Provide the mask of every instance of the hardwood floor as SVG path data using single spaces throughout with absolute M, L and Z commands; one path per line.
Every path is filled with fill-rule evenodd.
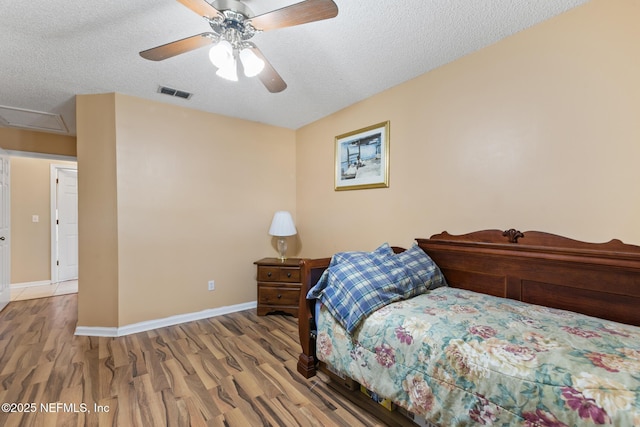
M 367 409 L 372 402 L 332 388 L 321 375 L 308 380 L 297 373 L 296 366 L 299 351 L 297 319 L 278 315 L 259 317 L 251 310 L 116 338 L 78 337 L 74 335 L 77 319 L 77 294 L 11 302 L 0 314 L 0 403 L 5 404 L 0 414 L 0 426 L 298 426 L 356 426 L 389 425 L 395 421 L 376 418 Z M 6 404 L 12 404 L 16 412 L 6 413 Z

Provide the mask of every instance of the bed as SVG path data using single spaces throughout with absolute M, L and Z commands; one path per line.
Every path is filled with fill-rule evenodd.
M 319 361 L 329 364 L 338 374 L 348 376 L 371 391 L 439 426 L 475 425 L 570 426 L 595 425 L 640 426 L 640 247 L 614 240 L 600 244 L 581 242 L 545 232 L 509 230 L 486 230 L 457 236 L 444 232 L 427 239 L 416 239 L 416 244 L 407 250 L 382 246 L 371 253 L 336 254 L 330 258 L 304 260 L 302 266 L 303 283 L 299 311 L 299 330 L 302 349 L 297 370 L 308 379 L 314 375 Z M 342 296 L 360 280 L 369 280 L 338 266 L 374 257 L 378 261 L 402 256 L 406 265 L 412 265 L 411 253 L 419 257 L 418 250 L 436 267 L 429 270 L 444 277 L 442 283 L 437 278 L 406 295 L 406 282 L 401 285 L 403 296 L 373 305 L 373 310 L 351 320 L 349 313 L 339 311 L 340 298 L 327 297 L 337 285 Z M 360 308 L 359 300 L 368 299 L 356 292 L 344 306 Z M 410 281 L 425 271 L 407 270 Z M 306 298 L 309 290 L 322 301 Z M 397 259 L 389 264 L 397 267 Z

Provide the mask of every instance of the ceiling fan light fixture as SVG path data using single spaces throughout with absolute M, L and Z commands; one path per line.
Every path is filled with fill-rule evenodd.
M 333 0 L 299 0 L 292 4 L 256 16 L 241 0 L 176 0 L 207 21 L 211 27 L 211 31 L 198 34 L 148 49 L 139 53 L 142 58 L 154 61 L 161 61 L 206 46 L 210 47 L 209 56 L 212 63 L 217 69 L 216 75 L 234 81 L 238 81 L 238 59 L 242 64 L 245 75 L 249 77 L 257 76 L 269 92 L 277 93 L 286 89 L 287 85 L 257 46 L 248 41 L 257 34 L 266 31 L 294 26 L 333 18 L 338 15 L 338 7 Z
M 233 48 L 230 42 L 224 39 L 212 47 L 209 52 L 209 58 L 213 65 L 220 69 L 224 68 L 228 66 L 234 61 L 233 52 Z
M 216 73 L 218 76 L 228 80 L 236 82 L 238 81 L 237 66 L 236 60 L 232 57 L 231 61 L 223 67 L 219 68 Z
M 253 77 L 259 74 L 263 70 L 265 65 L 264 61 L 257 56 L 251 49 L 245 48 L 239 54 L 240 60 L 243 66 L 244 74 L 248 77 Z

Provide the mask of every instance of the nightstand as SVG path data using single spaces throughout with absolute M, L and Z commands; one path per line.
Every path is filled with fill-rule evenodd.
M 257 265 L 257 291 L 258 295 L 257 314 L 260 316 L 275 312 L 286 313 L 298 317 L 299 296 L 301 285 L 301 270 L 300 263 L 301 259 L 295 258 L 290 258 L 283 261 L 277 258 L 265 258 L 253 263 Z

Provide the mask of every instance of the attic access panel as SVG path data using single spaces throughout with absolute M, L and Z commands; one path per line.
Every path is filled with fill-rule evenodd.
M 48 132 L 69 133 L 68 129 L 62 118 L 59 114 L 55 114 L 6 106 L 0 106 L 0 125 L 12 127 L 29 129 Z

